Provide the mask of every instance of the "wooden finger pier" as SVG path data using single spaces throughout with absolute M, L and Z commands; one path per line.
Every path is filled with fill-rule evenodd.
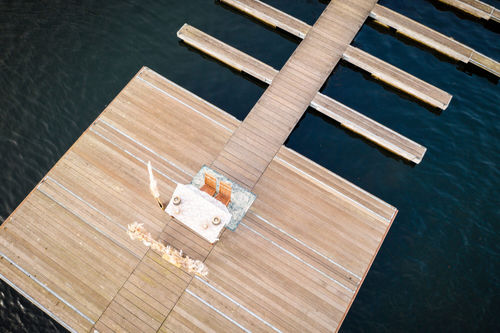
M 174 332 L 197 331 L 236 332 L 266 331 L 285 332 L 330 331 L 339 329 L 397 213 L 397 209 L 286 147 L 284 143 L 309 105 L 351 130 L 409 161 L 419 164 L 426 148 L 318 91 L 337 64 L 342 59 L 436 108 L 445 109 L 450 103 L 451 95 L 351 45 L 352 40 L 368 17 L 395 28 L 460 61 L 474 63 L 496 75 L 500 73 L 497 62 L 465 46 L 377 4 L 377 0 L 331 1 L 314 25 L 310 26 L 262 2 L 253 0 L 222 0 L 229 5 L 303 39 L 283 67 L 276 69 L 186 24 L 177 33 L 188 44 L 270 85 L 242 122 L 148 68 L 143 67 L 0 227 L 0 278 L 72 332 Z M 236 230 L 223 232 L 219 242 L 212 245 L 158 208 L 148 191 L 147 161 L 152 161 L 162 195 L 166 201 L 179 183 L 187 184 L 203 165 L 208 165 L 256 194 L 257 198 Z M 127 225 L 135 221 L 143 223 L 152 236 L 182 250 L 192 258 L 204 261 L 209 270 L 207 279 L 192 275 L 164 261 L 158 253 L 129 238 L 126 233 Z

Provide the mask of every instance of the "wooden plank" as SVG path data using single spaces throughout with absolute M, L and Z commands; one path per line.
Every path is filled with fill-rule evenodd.
M 343 55 L 343 59 L 347 60 L 351 63 L 356 65 L 380 80 L 385 82 L 433 106 L 443 110 L 447 108 L 451 100 L 452 96 L 444 91 L 433 86 L 387 63 L 382 61 L 355 47 L 349 47 Z
M 331 98 L 318 92 L 309 105 L 317 110 L 340 123 L 344 127 L 362 136 L 392 152 L 408 160 L 418 164 L 422 159 L 426 151 L 426 148 Z M 181 39 L 189 32 L 189 43 L 204 52 L 219 59 L 224 59 L 229 66 L 236 68 L 266 82 L 271 82 L 278 72 L 273 68 L 226 44 L 188 25 L 184 25 L 178 33 Z M 415 94 L 432 101 L 444 109 L 451 99 L 450 95 L 417 79 L 408 75 L 402 75 L 399 70 L 393 69 L 400 82 L 406 82 L 406 86 Z M 258 100 L 260 105 L 276 110 L 277 103 L 287 103 L 287 99 L 272 94 L 268 100 Z M 359 60 L 364 53 L 366 59 L 373 60 L 370 56 L 358 49 L 349 47 L 344 54 Z M 243 144 L 239 138 L 244 137 L 245 142 L 250 139 L 246 131 L 242 136 L 238 135 L 233 136 L 232 141 L 239 140 L 237 144 Z M 367 68 L 379 68 L 377 62 L 369 63 L 363 60 Z M 422 90 L 415 90 L 410 86 L 419 84 Z M 267 113 L 268 119 L 275 119 L 274 113 Z M 291 118 L 280 118 L 279 122 L 291 121 Z M 246 70 L 246 63 L 252 63 L 252 69 Z M 245 123 L 252 123 L 251 113 Z M 387 77 L 384 71 L 377 75 Z M 420 91 L 424 91 L 430 95 L 421 95 Z M 297 68 L 294 63 L 290 63 L 291 68 Z M 436 99 L 426 97 L 433 95 Z M 205 41 L 212 41 L 208 45 Z M 262 151 L 261 147 L 255 150 Z M 391 76 L 387 81 L 393 80 Z M 301 75 L 305 72 L 301 69 Z
M 221 2 L 244 12 L 274 27 L 278 27 L 285 31 L 289 31 L 300 38 L 304 38 L 310 29 L 310 26 L 281 11 L 278 11 L 272 7 L 260 1 L 246 0 L 221 0 Z
M 487 71 L 499 77 L 500 77 L 500 63 L 491 59 L 491 58 L 487 57 L 482 54 L 475 51 L 474 51 L 471 57 L 470 62 L 477 66 L 482 68 Z
M 445 4 L 453 7 L 479 18 L 487 20 L 491 18 L 494 7 L 477 0 L 438 0 Z
M 375 121 L 352 109 L 322 94 L 318 94 L 312 102 L 312 106 L 322 113 L 337 121 L 344 127 L 379 145 L 380 146 L 408 160 L 417 164 L 421 162 L 427 149 L 423 146 L 404 136 Z
M 493 13 L 492 14 L 491 19 L 497 22 L 498 23 L 500 23 L 500 10 L 498 9 L 494 9 Z
M 376 5 L 370 15 L 374 19 L 384 25 L 394 28 L 400 33 L 425 45 L 454 59 L 466 63 L 470 62 L 488 71 L 497 76 L 500 75 L 498 62 L 483 55 L 479 55 L 471 48 L 457 41 L 404 16 L 381 5 Z M 475 60 L 471 61 L 472 58 L 476 53 Z

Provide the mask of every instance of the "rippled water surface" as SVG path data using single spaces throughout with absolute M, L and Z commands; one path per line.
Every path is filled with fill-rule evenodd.
M 342 327 L 342 331 L 371 332 L 453 331 L 476 332 L 500 331 L 500 274 L 500 231 L 500 89 L 497 81 L 441 56 L 370 22 L 364 25 L 354 41 L 355 45 L 451 93 L 454 97 L 448 109 L 440 114 L 381 84 L 349 65 L 340 62 L 322 91 L 427 147 L 428 151 L 421 165 L 413 166 L 354 135 L 312 110 L 308 111 L 288 140 L 287 145 L 398 208 L 399 213 Z M 283 65 L 297 45 L 297 41 L 273 30 L 216 2 L 207 0 L 168 1 L 0 1 L 0 222 L 6 218 L 53 165 L 144 64 L 243 120 L 265 88 L 178 42 L 175 33 L 186 22 L 278 68 Z M 448 35 L 500 61 L 500 30 L 427 0 L 383 0 L 383 4 Z M 4 332 L 65 330 L 7 285 L 0 282 L 0 327 Z M 326 6 L 326 1 L 308 0 L 264 0 L 270 4 L 312 24 Z M 500 9 L 500 1 L 488 0 L 493 5 Z

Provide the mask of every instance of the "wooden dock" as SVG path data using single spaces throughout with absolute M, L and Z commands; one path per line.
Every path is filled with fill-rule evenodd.
M 441 53 L 466 64 L 470 63 L 483 69 L 500 78 L 500 63 L 449 37 L 442 34 L 381 5 L 376 5 L 370 15 L 375 21 L 383 25 L 388 26 L 394 29 L 399 33 L 405 36 L 421 43 Z
M 491 20 L 500 23 L 500 11 L 494 7 L 481 1 L 475 0 L 438 0 L 445 4 L 453 7 L 476 17 L 487 21 Z
M 171 195 L 177 183 L 188 183 L 203 164 L 215 160 L 240 125 L 238 120 L 144 67 L 131 81 L 15 211 L 0 228 L 0 277 L 69 329 L 87 333 L 93 326 L 100 332 L 116 331 L 143 332 L 198 331 L 257 331 L 332 330 L 340 325 L 396 213 L 397 210 L 282 145 L 253 189 L 258 198 L 242 223 L 235 232 L 226 231 L 218 244 L 212 246 L 161 211 L 148 192 L 146 164 L 150 159 L 155 167 L 161 192 L 166 198 Z M 204 260 L 210 271 L 208 280 L 194 277 L 162 260 L 157 253 L 128 238 L 124 228 L 134 221 L 142 222 L 153 235 L 184 251 L 193 258 Z
M 365 137 L 411 161 L 420 162 L 425 148 L 330 98 L 318 92 L 339 60 L 345 59 L 405 91 L 442 108 L 448 106 L 450 95 L 350 45 L 354 37 L 369 15 L 401 29 L 410 25 L 424 36 L 428 31 L 370 0 L 331 1 L 315 24 L 311 27 L 259 1 L 233 0 L 232 5 L 246 4 L 247 12 L 270 24 L 281 27 L 304 39 L 279 71 L 187 25 L 178 32 L 180 38 L 214 57 L 269 84 L 263 95 L 242 122 L 220 109 L 147 68 L 143 67 L 0 227 L 0 278 L 72 332 L 163 332 L 206 331 L 229 332 L 273 331 L 280 332 L 330 331 L 339 329 L 397 213 L 397 209 L 352 184 L 283 145 L 307 108 L 311 106 Z M 209 165 L 256 194 L 257 198 L 236 231 L 225 231 L 213 246 L 161 210 L 149 193 L 146 164 L 152 162 L 163 200 L 169 199 L 178 183 L 187 184 L 203 165 Z M 152 236 L 180 249 L 192 258 L 204 261 L 210 272 L 207 278 L 196 277 L 164 261 L 159 254 L 126 236 L 127 224 L 142 222 Z M 444 39 L 436 47 L 464 58 L 459 46 Z
M 361 69 L 369 73 L 374 77 L 432 106 L 443 110 L 447 108 L 452 98 L 452 96 L 444 91 L 421 80 L 412 75 L 401 70 L 349 44 L 342 56 L 344 60 Z M 279 28 L 287 32 L 300 38 L 304 38 L 312 27 L 304 22 L 288 15 L 279 10 L 257 0 L 220 0 L 224 3 L 250 15 L 269 25 Z
M 383 6 L 376 4 L 370 14 L 370 17 L 380 24 L 393 28 L 398 32 L 458 61 L 475 65 L 500 78 L 500 63 L 447 36 L 440 33 Z M 371 56 L 350 45 L 346 50 L 345 60 L 369 72 L 375 77 L 436 107 L 443 109 L 447 108 L 452 96 L 427 84 L 375 57 Z M 304 38 L 311 27 L 308 24 L 297 19 L 258 0 L 222 0 L 220 1 L 258 19 L 267 24 L 281 29 L 300 38 Z M 494 9 L 492 13 L 500 14 L 498 10 Z M 470 0 L 478 4 L 479 1 Z
M 388 150 L 404 158 L 417 164 L 420 163 L 426 151 L 425 147 L 397 133 L 375 121 L 331 98 L 323 94 L 318 92 L 309 105 L 329 117 L 337 121 L 344 127 L 375 143 Z M 278 71 L 270 66 L 222 42 L 212 37 L 189 25 L 185 24 L 177 33 L 178 37 L 191 46 L 215 58 L 231 67 L 236 69 L 266 83 L 271 83 Z

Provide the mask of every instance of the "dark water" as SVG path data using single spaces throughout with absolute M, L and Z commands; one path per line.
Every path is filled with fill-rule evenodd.
M 322 91 L 427 147 L 428 151 L 421 165 L 412 166 L 343 129 L 335 123 L 310 110 L 289 138 L 287 145 L 397 207 L 400 211 L 342 327 L 345 332 L 409 332 L 416 331 L 491 332 L 500 330 L 499 232 L 500 214 L 500 88 L 497 82 L 371 24 L 366 24 L 355 39 L 355 45 L 451 93 L 454 97 L 448 109 L 438 114 L 372 79 L 348 65 L 340 63 Z M 263 87 L 178 42 L 175 32 L 186 22 L 278 68 L 285 62 L 297 45 L 297 40 L 282 35 L 213 1 L 0 1 L 0 222 L 5 219 L 60 157 L 140 68 L 144 64 L 243 120 L 262 92 Z M 485 26 L 478 21 L 426 0 L 388 0 L 381 3 L 459 40 L 500 61 L 500 35 L 498 27 Z M 65 330 L 1 281 L 0 286 L 0 327 L 3 332 Z M 325 7 L 324 0 L 265 1 L 309 23 L 313 23 Z M 489 0 L 491 4 L 500 7 L 500 1 Z

